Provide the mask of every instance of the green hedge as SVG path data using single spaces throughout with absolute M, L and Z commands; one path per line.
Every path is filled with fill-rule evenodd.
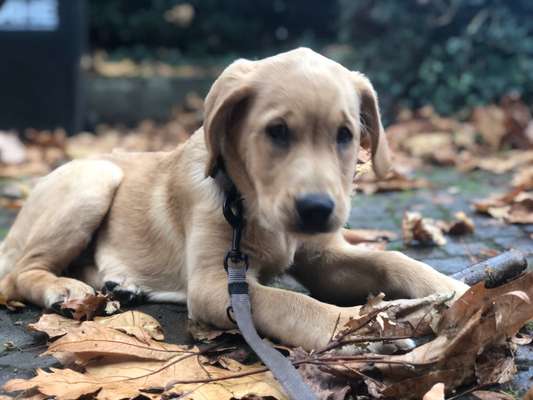
M 391 99 L 391 103 L 415 107 L 430 103 L 441 113 L 450 113 L 459 109 L 495 100 L 508 91 L 521 92 L 530 102 L 533 98 L 533 2 L 529 0 L 450 0 L 366 1 L 339 0 L 342 9 L 339 34 L 341 41 L 357 49 L 343 56 L 345 61 L 368 73 L 385 97 Z
M 178 0 L 89 0 L 90 20 L 90 40 L 92 47 L 110 49 L 133 48 L 142 55 L 143 50 L 147 55 L 155 48 L 162 47 L 173 48 L 188 58 L 195 57 L 234 54 L 254 54 L 271 52 L 272 49 L 287 48 L 306 37 L 311 41 L 334 40 L 337 34 L 334 23 L 325 23 L 325 21 L 336 21 L 337 3 L 328 1 L 317 2 L 311 6 L 307 0 L 191 0 L 186 2 Z M 194 8 L 194 17 L 189 25 L 182 26 L 166 21 L 165 12 L 180 4 L 188 4 Z
M 258 57 L 303 44 L 323 49 L 347 65 L 366 72 L 375 83 L 389 112 L 401 105 L 415 107 L 430 103 L 440 112 L 446 114 L 471 106 L 492 101 L 509 91 L 519 91 L 530 102 L 533 98 L 533 0 L 341 0 L 331 1 L 287 0 L 192 0 L 188 2 L 195 9 L 194 17 L 188 26 L 178 26 L 165 20 L 165 12 L 184 1 L 177 0 L 90 0 L 90 33 L 92 46 L 121 52 L 124 48 L 129 56 L 139 58 L 170 53 L 175 61 L 208 56 L 231 58 L 237 56 Z M 326 46 L 339 43 L 345 46 Z M 160 48 L 173 49 L 161 52 Z

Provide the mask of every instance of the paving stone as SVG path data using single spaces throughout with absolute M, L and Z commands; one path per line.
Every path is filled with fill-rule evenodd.
M 511 248 L 519 250 L 523 252 L 524 254 L 529 255 L 533 254 L 533 240 L 526 237 L 494 237 L 494 242 L 500 245 L 506 249 L 511 249 Z
M 447 257 L 449 258 L 437 259 L 420 259 L 425 263 L 431 266 L 440 272 L 449 275 L 453 274 L 462 270 L 469 266 L 471 263 L 468 257 Z
M 463 256 L 467 257 L 472 256 L 477 256 L 483 253 L 483 251 L 497 247 L 493 244 L 488 244 L 485 242 L 469 242 L 461 240 L 455 240 L 448 238 L 447 244 L 443 247 L 443 251 L 450 256 Z
M 519 227 L 515 225 L 511 225 L 501 222 L 489 217 L 474 217 L 473 221 L 475 225 L 475 236 L 482 238 L 510 237 L 518 237 L 525 236 L 524 231 Z
M 528 225 L 524 225 L 522 229 L 523 229 L 524 232 L 531 234 L 533 234 L 533 224 L 526 224 Z
M 411 246 L 409 247 L 405 247 L 400 250 L 405 254 L 416 259 L 431 259 L 440 258 L 438 259 L 449 257 L 449 254 L 442 247 L 436 246 L 430 246 L 432 247 L 424 246 Z

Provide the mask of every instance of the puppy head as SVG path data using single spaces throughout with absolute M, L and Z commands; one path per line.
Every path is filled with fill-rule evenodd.
M 380 118 L 376 94 L 368 79 L 358 72 L 351 72 L 339 64 L 308 49 L 299 49 L 257 61 L 239 60 L 230 65 L 215 82 L 206 98 L 204 130 L 208 156 L 206 175 L 213 175 L 219 158 L 223 159 L 229 174 L 245 198 L 247 214 L 269 229 L 288 231 L 299 234 L 314 234 L 334 231 L 344 224 L 349 214 L 351 190 L 361 134 L 370 135 L 374 170 L 379 177 L 386 175 L 390 166 L 390 155 Z

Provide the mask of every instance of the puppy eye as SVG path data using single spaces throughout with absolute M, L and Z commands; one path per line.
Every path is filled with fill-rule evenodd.
M 339 128 L 337 134 L 337 138 L 336 140 L 338 145 L 347 145 L 353 140 L 353 136 L 352 132 L 346 127 L 344 126 Z
M 266 133 L 272 142 L 277 146 L 284 147 L 288 146 L 290 139 L 290 134 L 288 126 L 284 123 L 276 123 L 266 127 Z

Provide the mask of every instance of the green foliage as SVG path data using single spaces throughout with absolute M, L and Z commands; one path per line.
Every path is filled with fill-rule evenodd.
M 155 48 L 167 47 L 172 48 L 189 57 L 235 54 L 243 55 L 257 55 L 262 52 L 267 55 L 273 49 L 288 48 L 303 40 L 333 40 L 336 36 L 335 25 L 323 21 L 335 21 L 337 6 L 335 2 L 318 2 L 311 7 L 307 0 L 256 0 L 252 1 L 236 0 L 91 0 L 89 4 L 91 45 L 96 48 L 117 49 L 127 47 L 136 49 L 134 56 L 141 57 Z M 167 21 L 164 14 L 178 4 L 187 4 L 193 6 L 194 17 L 189 25 L 180 26 Z
M 339 0 L 342 11 L 340 25 L 340 40 L 354 49 L 344 56 L 344 61 L 367 73 L 388 105 L 402 104 L 409 107 L 418 107 L 425 104 L 432 104 L 440 112 L 446 114 L 471 106 L 495 100 L 508 91 L 518 91 L 531 101 L 533 93 L 533 3 L 528 0 L 447 0 L 363 1 Z
M 184 59 L 211 57 L 229 59 L 239 56 L 259 57 L 303 44 L 319 49 L 336 42 L 345 46 L 327 49 L 328 55 L 337 58 L 346 65 L 364 72 L 374 81 L 388 114 L 399 106 L 416 107 L 432 103 L 440 113 L 448 114 L 464 108 L 496 100 L 508 91 L 519 91 L 528 100 L 533 100 L 533 2 L 529 0 L 343 0 L 329 1 L 289 0 L 90 0 L 90 31 L 92 47 L 110 49 L 116 54 L 140 59 L 153 56 L 177 63 Z M 194 17 L 188 25 L 182 26 L 165 20 L 165 12 L 180 4 L 190 4 L 194 9 Z

